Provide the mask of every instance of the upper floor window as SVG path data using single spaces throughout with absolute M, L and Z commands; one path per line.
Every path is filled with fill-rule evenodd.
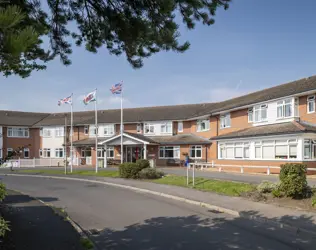
M 96 135 L 96 126 L 94 125 L 90 125 L 89 128 L 89 135 Z
M 84 127 L 84 134 L 87 135 L 89 134 L 89 126 L 87 125 L 85 126 Z
M 253 108 L 249 108 L 248 111 L 248 122 L 253 122 Z
M 311 113 L 315 112 L 315 95 L 311 96 L 308 96 L 307 99 L 307 113 Z
M 28 138 L 29 136 L 29 128 L 24 128 L 12 127 L 8 127 L 7 134 L 8 137 L 21 137 Z
M 277 118 L 283 118 L 292 117 L 293 115 L 293 102 L 291 98 L 287 99 L 280 101 L 277 102 Z
M 104 135 L 106 136 L 110 135 L 114 135 L 115 133 L 114 128 L 114 124 L 109 124 L 111 125 L 105 125 L 104 128 Z
M 220 117 L 220 128 L 226 128 L 231 126 L 231 122 L 230 113 L 226 113 L 228 114 L 222 115 Z
M 64 128 L 63 127 L 59 127 L 55 129 L 55 136 L 58 137 L 63 137 L 64 135 Z
M 209 120 L 198 120 L 197 123 L 197 132 L 208 131 L 210 128 L 210 124 Z
M 267 111 L 268 105 L 266 104 L 262 105 L 258 105 L 254 107 L 254 121 L 257 122 L 266 121 L 267 119 Z
M 136 129 L 137 133 L 142 133 L 142 124 L 140 123 L 138 123 Z
M 172 133 L 172 123 L 170 122 L 166 122 L 168 123 L 161 124 L 161 133 Z
M 49 128 L 43 128 L 42 131 L 42 136 L 45 137 L 51 137 L 51 129 Z
M 147 134 L 153 134 L 155 129 L 153 128 L 155 128 L 154 124 L 145 123 L 144 129 L 144 133 Z
M 178 132 L 183 132 L 183 122 L 178 122 Z

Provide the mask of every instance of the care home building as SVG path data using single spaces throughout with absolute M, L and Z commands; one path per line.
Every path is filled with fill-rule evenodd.
M 165 106 L 124 109 L 123 154 L 125 162 L 133 162 L 140 158 L 153 159 L 157 166 L 178 166 L 182 164 L 187 154 L 192 161 L 211 162 L 228 165 L 275 166 L 288 162 L 304 162 L 310 167 L 316 167 L 316 115 L 315 110 L 316 76 L 302 79 L 221 102 L 211 103 Z M 41 113 L 6 111 L 0 111 L 0 158 L 5 156 L 17 146 L 24 146 L 20 158 L 64 158 L 65 150 L 69 154 L 69 139 L 70 127 L 65 132 L 65 119 L 70 120 L 70 113 Z M 98 129 L 94 124 L 94 111 L 74 112 L 73 144 L 77 165 L 93 165 L 98 161 L 101 166 L 118 162 L 121 156 L 120 137 L 120 110 L 99 110 L 98 115 Z M 95 138 L 98 133 L 98 159 L 95 158 Z

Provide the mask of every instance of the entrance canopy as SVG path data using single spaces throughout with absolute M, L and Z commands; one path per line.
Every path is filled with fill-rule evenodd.
M 140 134 L 137 134 L 125 132 L 123 134 L 123 145 L 158 145 L 158 143 L 157 143 L 151 139 L 145 136 Z M 102 145 L 113 146 L 117 146 L 121 145 L 121 134 L 120 134 L 103 141 L 101 141 L 97 144 Z

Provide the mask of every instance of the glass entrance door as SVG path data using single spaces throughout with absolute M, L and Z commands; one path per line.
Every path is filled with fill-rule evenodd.
M 124 151 L 125 151 L 124 157 L 124 161 L 127 162 L 136 162 L 136 160 L 141 159 L 142 159 L 142 148 L 139 146 L 126 146 Z

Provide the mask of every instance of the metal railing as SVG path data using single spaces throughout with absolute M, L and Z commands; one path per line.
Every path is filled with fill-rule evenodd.
M 260 166 L 242 165 L 231 165 L 219 164 L 215 164 L 213 160 L 212 162 L 208 163 L 197 163 L 199 162 L 191 163 L 189 164 L 189 168 L 196 168 L 200 167 L 202 171 L 205 168 L 218 168 L 218 172 L 222 172 L 224 168 L 240 168 L 240 173 L 244 173 L 244 171 L 246 168 L 253 169 L 266 169 L 266 174 L 269 175 L 271 174 L 271 169 L 280 169 L 280 167 L 278 166 Z M 316 168 L 307 168 L 308 171 L 316 171 Z
M 62 158 L 35 158 L 31 159 L 12 159 L 7 161 L 0 166 L 3 167 L 7 167 L 20 168 L 27 167 L 25 168 L 36 167 L 53 167 L 64 166 L 64 159 Z

